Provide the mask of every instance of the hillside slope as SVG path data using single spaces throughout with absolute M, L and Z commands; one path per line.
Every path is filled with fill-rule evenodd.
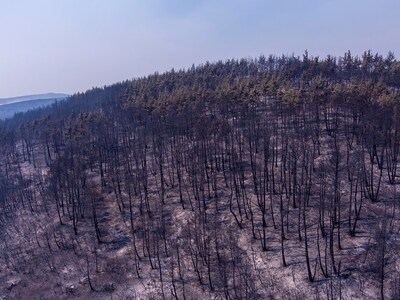
M 391 56 L 385 57 L 365 52 L 362 58 L 354 57 L 348 52 L 342 58 L 276 57 L 209 63 L 190 69 L 157 74 L 74 95 L 65 101 L 0 122 L 0 266 L 0 297 L 22 299 L 29 297 L 50 299 L 59 298 L 95 299 L 103 298 L 174 299 L 397 299 L 400 295 L 400 261 L 397 254 L 400 247 L 399 193 L 400 189 L 398 162 L 400 155 L 400 63 Z

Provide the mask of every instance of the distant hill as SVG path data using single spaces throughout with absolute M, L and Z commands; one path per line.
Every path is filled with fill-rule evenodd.
M 45 94 L 28 95 L 15 97 L 7 98 L 0 98 L 0 105 L 8 104 L 25 101 L 38 100 L 43 100 L 54 99 L 65 98 L 69 96 L 67 94 L 59 93 L 47 93 Z
M 49 94 L 32 95 L 17 97 L 0 99 L 0 119 L 4 119 L 12 117 L 15 113 L 20 112 L 24 112 L 33 109 L 49 105 L 53 103 L 58 100 L 66 99 L 69 95 L 57 93 L 47 93 Z

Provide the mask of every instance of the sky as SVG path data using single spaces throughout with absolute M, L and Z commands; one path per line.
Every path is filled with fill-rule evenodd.
M 329 55 L 340 56 L 349 50 L 355 55 L 361 56 L 366 49 L 386 56 L 389 51 L 393 51 L 396 57 L 400 56 L 400 0 L 202 0 L 0 0 L 0 98 L 51 92 L 59 92 L 71 94 L 92 88 L 168 70 L 188 68 L 202 63 L 235 58 L 253 58 L 262 55 L 301 55 L 307 50 L 309 55 L 323 58 Z

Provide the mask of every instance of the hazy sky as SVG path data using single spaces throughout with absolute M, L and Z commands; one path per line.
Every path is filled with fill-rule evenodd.
M 253 57 L 263 54 L 289 54 L 302 55 L 307 48 L 310 55 L 324 57 L 328 54 L 341 55 L 348 50 L 358 55 L 368 49 L 386 55 L 390 50 L 400 57 L 400 0 L 196 0 L 0 0 L 0 98 L 47 92 L 58 92 L 73 93 L 131 78 L 172 69 L 188 68 L 192 65 L 221 59 Z

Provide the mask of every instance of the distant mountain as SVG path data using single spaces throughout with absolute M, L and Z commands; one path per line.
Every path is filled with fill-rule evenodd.
M 46 93 L 48 94 L 31 95 L 18 97 L 8 98 L 4 98 L 0 99 L 0 119 L 4 119 L 12 117 L 15 113 L 28 111 L 29 110 L 49 105 L 53 103 L 58 100 L 62 100 L 67 98 L 68 96 L 67 94 L 55 93 Z
M 8 104 L 13 103 L 25 101 L 38 100 L 57 99 L 63 98 L 67 98 L 68 96 L 67 94 L 59 93 L 45 93 L 47 94 L 43 94 L 29 95 L 16 97 L 8 98 L 0 98 L 0 105 Z

